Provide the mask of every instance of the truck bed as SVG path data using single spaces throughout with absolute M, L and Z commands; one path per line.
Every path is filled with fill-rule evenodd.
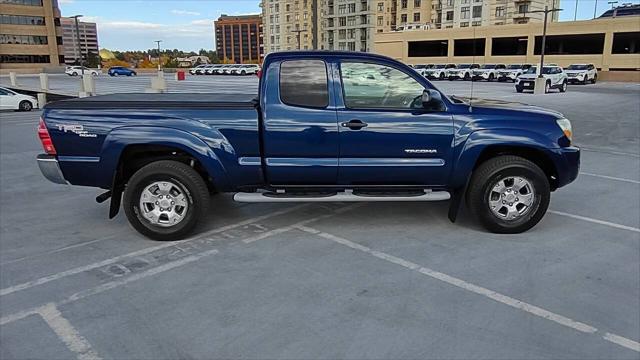
M 229 94 L 179 93 L 165 93 L 161 94 L 149 93 L 123 93 L 73 99 L 54 102 L 46 105 L 46 109 L 157 109 L 161 108 L 165 109 L 176 108 L 203 109 L 255 109 L 258 103 L 257 95 L 247 94 Z

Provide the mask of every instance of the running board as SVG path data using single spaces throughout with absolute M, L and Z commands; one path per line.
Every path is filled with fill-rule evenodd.
M 237 202 L 251 203 L 298 202 L 406 202 L 429 201 L 442 201 L 450 199 L 450 193 L 446 191 L 436 191 L 426 190 L 421 194 L 413 194 L 404 196 L 400 195 L 390 196 L 389 195 L 377 196 L 368 194 L 364 195 L 355 194 L 348 189 L 347 191 L 330 194 L 325 196 L 311 195 L 307 196 L 293 195 L 288 196 L 286 193 L 267 193 L 261 192 L 245 193 L 241 192 L 234 195 L 234 200 Z

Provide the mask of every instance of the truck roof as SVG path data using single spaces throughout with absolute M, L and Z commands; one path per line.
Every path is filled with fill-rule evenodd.
M 375 59 L 397 61 L 389 57 L 382 55 L 370 53 L 351 51 L 316 50 L 307 50 L 301 51 L 295 50 L 297 51 L 283 51 L 270 53 L 265 57 L 265 61 L 282 58 L 309 57 L 339 57 L 358 58 Z

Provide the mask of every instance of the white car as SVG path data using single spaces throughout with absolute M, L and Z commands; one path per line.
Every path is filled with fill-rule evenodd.
M 447 78 L 452 81 L 453 80 L 471 80 L 473 70 L 481 68 L 479 64 L 459 64 L 456 68 L 452 68 L 447 70 Z
M 234 70 L 238 69 L 241 65 L 237 64 L 233 64 L 226 67 L 224 67 L 221 73 L 225 75 L 231 75 Z
M 473 75 L 472 80 L 485 80 L 490 82 L 498 79 L 498 71 L 506 69 L 506 65 L 502 64 L 485 64 L 478 69 L 473 71 Z
M 568 77 L 568 83 L 577 83 L 586 84 L 589 82 L 595 84 L 597 80 L 598 74 L 596 67 L 592 64 L 573 64 L 566 68 L 566 73 Z
M 456 64 L 436 64 L 431 68 L 426 70 L 425 73 L 425 77 L 429 79 L 436 79 L 443 80 L 446 78 L 447 74 L 447 70 L 450 69 L 456 68 Z
M 417 73 L 424 77 L 426 77 L 426 71 L 431 68 L 433 67 L 433 65 L 419 64 L 417 65 L 411 66 Z
M 555 66 L 545 65 L 542 70 L 542 76 L 545 80 L 545 93 L 548 93 L 550 89 L 557 89 L 563 93 L 567 91 L 568 77 L 561 67 Z M 531 67 L 523 74 L 518 78 L 515 85 L 516 91 L 520 93 L 524 90 L 533 90 L 535 85 L 535 81 L 538 76 L 537 71 L 537 67 Z
M 83 67 L 81 66 L 67 66 L 65 70 L 65 73 L 70 76 L 77 76 L 82 75 L 82 71 Z M 86 76 L 88 74 L 94 76 L 98 76 L 101 72 L 101 70 L 97 69 L 92 69 L 85 67 L 84 68 L 84 72 Z
M 259 65 L 253 64 L 249 64 L 245 65 L 241 65 L 237 67 L 231 69 L 230 73 L 234 75 L 242 75 L 253 74 L 257 74 L 260 69 Z
M 202 74 L 207 75 L 211 75 L 215 74 L 216 70 L 217 69 L 221 67 L 221 65 L 217 64 L 213 65 L 208 65 L 202 70 Z
M 20 94 L 12 90 L 0 86 L 0 109 L 5 110 L 32 111 L 31 110 L 38 107 L 38 103 L 37 99 L 31 96 Z
M 192 75 L 201 75 L 202 73 L 202 72 L 207 65 L 205 64 L 200 64 L 202 65 L 198 65 L 190 69 L 189 72 Z
M 507 68 L 502 70 L 498 71 L 498 81 L 507 81 L 516 82 L 517 78 L 529 69 L 533 65 L 527 64 L 512 64 L 507 66 Z

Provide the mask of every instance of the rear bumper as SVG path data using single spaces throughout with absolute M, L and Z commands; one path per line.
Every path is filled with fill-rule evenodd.
M 54 183 L 59 184 L 69 184 L 66 180 L 61 170 L 58 162 L 55 156 L 43 154 L 37 155 L 37 162 L 41 172 L 45 178 Z
M 558 181 L 557 186 L 558 188 L 566 185 L 574 181 L 578 176 L 580 168 L 580 148 L 573 146 L 557 149 L 552 150 L 555 153 L 554 160 L 558 175 Z

